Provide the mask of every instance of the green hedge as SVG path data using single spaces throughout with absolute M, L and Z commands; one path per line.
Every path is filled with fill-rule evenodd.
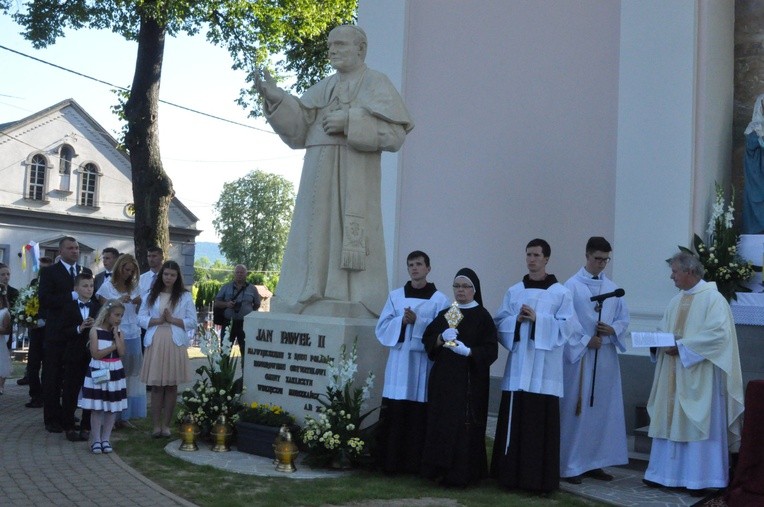
M 221 282 L 213 280 L 207 280 L 200 283 L 196 284 L 196 295 L 195 302 L 197 310 L 206 309 L 210 307 L 223 284 Z

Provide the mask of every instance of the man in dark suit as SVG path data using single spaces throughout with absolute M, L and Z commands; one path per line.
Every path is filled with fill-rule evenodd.
M 75 412 L 77 408 L 78 395 L 83 384 L 91 356 L 89 349 L 89 335 L 101 305 L 93 298 L 94 282 L 92 275 L 87 273 L 82 273 L 75 278 L 74 289 L 78 296 L 78 300 L 67 303 L 64 308 L 59 334 L 65 338 L 67 343 L 64 355 L 64 369 L 61 404 L 62 408 L 62 420 L 67 439 L 71 441 L 88 441 L 90 426 L 90 411 L 83 409 L 79 434 L 75 427 Z
M 114 264 L 119 256 L 119 251 L 115 248 L 111 247 L 103 248 L 101 259 L 105 270 L 96 275 L 94 281 L 94 293 L 96 293 L 103 283 L 109 280 L 112 275 L 112 271 Z
M 45 334 L 43 346 L 43 372 L 42 376 L 44 408 L 44 421 L 46 430 L 55 433 L 63 433 L 64 425 L 61 401 L 61 390 L 63 382 L 64 359 L 67 343 L 66 337 L 61 334 L 61 329 L 64 322 L 64 310 L 67 305 L 80 297 L 73 289 L 75 277 L 81 273 L 93 274 L 90 269 L 77 265 L 80 252 L 76 238 L 66 236 L 59 241 L 60 261 L 40 271 L 39 290 L 40 308 L 46 319 Z

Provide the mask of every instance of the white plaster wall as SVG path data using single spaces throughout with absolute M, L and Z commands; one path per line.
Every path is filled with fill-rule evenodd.
M 20 227 L 0 222 L 0 227 L 3 231 L 0 235 L 0 243 L 10 245 L 10 255 L 11 285 L 17 288 L 25 287 L 38 274 L 32 271 L 31 256 L 27 254 L 27 270 L 22 269 L 21 259 L 18 255 L 22 246 L 31 241 L 47 240 L 64 235 L 70 235 L 76 238 L 81 245 L 87 245 L 95 250 L 90 254 L 82 253 L 79 262 L 97 273 L 103 270 L 99 254 L 106 246 L 112 246 L 123 252 L 132 252 L 134 248 L 132 238 L 116 237 L 112 235 L 87 233 L 76 229 L 71 229 L 52 231 L 48 229 L 38 228 Z
M 133 201 L 129 161 L 115 149 L 113 145 L 102 137 L 101 131 L 72 107 L 67 106 L 25 126 L 8 132 L 0 138 L 0 205 L 29 212 L 31 217 L 37 211 L 57 214 L 60 221 L 21 226 L 0 213 L 0 246 L 9 245 L 8 263 L 12 274 L 11 284 L 16 287 L 25 287 L 36 274 L 32 272 L 31 261 L 24 271 L 18 252 L 30 241 L 45 242 L 67 235 L 75 237 L 80 243 L 94 249 L 92 254 L 83 253 L 79 262 L 97 272 L 103 269 L 99 255 L 103 248 L 111 246 L 122 252 L 134 253 L 134 243 L 132 235 L 133 221 L 125 213 L 125 205 Z M 25 163 L 33 153 L 39 152 L 47 158 L 50 168 L 47 173 L 48 183 L 47 203 L 25 199 L 27 169 Z M 96 163 L 102 174 L 98 181 L 97 206 L 93 208 L 78 206 L 79 186 L 78 169 L 86 163 Z M 58 192 L 60 179 L 58 153 L 63 141 L 72 146 L 76 155 L 72 162 L 70 194 Z M 166 258 L 177 260 L 184 268 L 185 281 L 191 283 L 193 275 L 193 253 L 183 254 L 184 244 L 174 241 Z M 125 230 L 107 230 L 91 227 L 79 221 L 81 217 L 116 220 L 125 223 Z M 179 215 L 176 208 L 174 223 L 189 223 L 188 218 Z
M 404 0 L 387 0 L 376 2 L 360 2 L 358 11 L 359 23 L 366 33 L 369 43 L 366 61 L 369 66 L 386 74 L 404 97 L 406 92 L 404 78 L 405 34 L 407 8 Z M 401 256 L 395 251 L 396 223 L 399 194 L 399 173 L 405 152 L 405 147 L 397 153 L 384 152 L 382 156 L 382 179 L 381 183 L 383 228 L 386 240 L 386 249 L 388 280 L 393 282 L 397 259 Z M 417 118 L 413 118 L 415 126 Z
M 614 267 L 615 278 L 627 289 L 632 316 L 632 329 L 654 329 L 669 299 L 676 293 L 664 260 L 677 251 L 677 244 L 689 246 L 693 233 L 704 234 L 714 180 L 725 181 L 729 172 L 731 146 L 734 10 L 733 2 L 678 0 L 670 2 L 658 0 L 624 0 L 622 4 L 617 178 L 615 216 L 615 240 L 620 253 Z
M 461 2 L 454 0 L 378 1 L 360 0 L 359 24 L 376 36 L 369 42 L 405 39 L 401 52 L 394 43 L 383 53 L 370 51 L 369 65 L 390 72 L 403 62 L 402 94 L 417 124 L 401 153 L 395 195 L 385 194 L 382 205 L 396 209 L 393 224 L 385 222 L 392 287 L 407 280 L 403 257 L 414 248 L 429 252 L 433 262 L 432 280 L 447 293 L 454 271 L 467 264 L 481 276 L 485 306 L 494 313 L 506 288 L 525 274 L 524 245 L 535 236 L 549 240 L 553 255 L 548 269 L 563 281 L 581 266 L 586 238 L 601 234 L 614 241 L 614 260 L 608 270 L 625 290 L 638 327 L 652 327 L 674 291 L 664 261 L 680 243 L 688 244 L 693 232 L 704 231 L 712 183 L 726 175 L 731 104 L 734 3 L 709 0 L 538 1 L 500 0 Z M 491 373 L 500 374 L 504 364 L 501 358 Z
M 612 237 L 615 181 L 619 27 L 620 5 L 614 2 L 504 1 L 469 2 L 419 0 L 407 3 L 406 26 L 387 25 L 386 31 L 406 34 L 404 98 L 417 124 L 404 145 L 399 181 L 392 286 L 406 281 L 404 255 L 415 248 L 430 253 L 433 264 L 432 280 L 448 293 L 453 274 L 462 266 L 472 266 L 481 278 L 485 307 L 495 312 L 507 287 L 519 280 L 525 272 L 524 245 L 535 236 L 549 240 L 553 252 L 549 269 L 563 281 L 581 265 L 586 237 L 597 234 Z M 375 24 L 379 19 L 358 17 L 360 26 Z M 494 368 L 499 375 L 504 365 L 500 359 Z
M 129 220 L 124 213 L 125 204 L 132 202 L 129 162 L 120 154 L 71 107 L 67 107 L 44 119 L 10 132 L 13 138 L 4 136 L 4 142 L 0 146 L 0 157 L 3 181 L 7 182 L 0 194 L 0 204 L 39 209 L 50 212 L 75 214 L 124 220 Z M 50 167 L 47 173 L 49 202 L 45 204 L 25 199 L 27 167 L 25 163 L 34 152 L 39 152 L 47 158 Z M 97 209 L 78 206 L 79 194 L 79 171 L 86 163 L 95 163 L 102 175 L 98 180 Z M 70 194 L 56 192 L 60 181 L 58 152 L 64 141 L 75 149 L 75 155 L 71 168 Z

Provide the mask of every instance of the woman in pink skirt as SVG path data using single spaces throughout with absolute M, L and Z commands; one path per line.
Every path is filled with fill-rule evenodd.
M 141 380 L 146 384 L 151 386 L 151 410 L 154 438 L 167 437 L 171 436 L 170 425 L 177 398 L 178 385 L 190 381 L 190 363 L 187 353 L 189 341 L 189 332 L 193 332 L 197 325 L 196 311 L 191 294 L 184 286 L 179 265 L 174 261 L 169 260 L 163 264 L 158 274 L 157 279 L 141 306 L 139 313 L 139 324 L 147 330 L 144 338 L 145 352 L 141 375 Z

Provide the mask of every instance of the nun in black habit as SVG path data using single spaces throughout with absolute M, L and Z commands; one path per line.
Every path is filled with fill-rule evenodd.
M 428 396 L 427 428 L 422 461 L 422 473 L 425 478 L 439 480 L 442 484 L 463 487 L 476 483 L 487 475 L 487 460 L 485 440 L 489 387 L 489 368 L 498 355 L 497 331 L 492 317 L 483 306 L 479 279 L 473 270 L 464 267 L 457 273 L 453 283 L 455 302 L 458 312 L 453 307 L 440 312 L 424 331 L 423 342 L 429 357 L 434 363 L 429 377 Z M 454 327 L 455 319 L 459 323 Z

